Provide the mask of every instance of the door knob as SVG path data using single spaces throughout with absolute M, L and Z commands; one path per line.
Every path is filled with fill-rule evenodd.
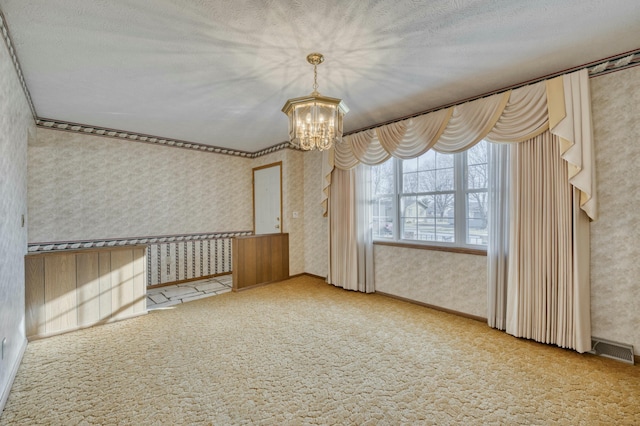
M 279 225 L 275 225 L 275 228 L 278 229 L 281 227 Z

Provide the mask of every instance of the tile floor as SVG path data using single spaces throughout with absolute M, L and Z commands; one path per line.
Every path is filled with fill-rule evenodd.
M 201 280 L 169 286 L 151 289 L 147 290 L 147 309 L 150 310 L 171 306 L 190 301 L 225 293 L 231 291 L 232 285 L 232 275 L 230 274 Z

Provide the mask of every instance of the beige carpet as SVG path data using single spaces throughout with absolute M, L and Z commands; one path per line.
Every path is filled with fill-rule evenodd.
M 230 293 L 179 305 L 171 310 L 155 311 L 142 317 L 30 343 L 0 422 L 4 425 L 23 424 L 210 424 L 221 425 L 254 424 L 353 424 L 358 425 L 395 424 L 640 424 L 640 367 L 516 339 L 477 322 L 376 295 L 368 295 L 340 290 L 313 278 L 302 277 L 239 293 Z

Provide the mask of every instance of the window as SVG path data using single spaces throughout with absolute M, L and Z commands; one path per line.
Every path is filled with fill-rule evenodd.
M 408 160 L 391 159 L 380 165 L 372 167 L 372 209 L 374 238 L 379 240 L 406 241 L 461 247 L 481 247 L 487 245 L 487 215 L 488 151 L 486 142 L 482 141 L 465 152 L 454 154 L 442 154 L 431 150 L 419 157 Z

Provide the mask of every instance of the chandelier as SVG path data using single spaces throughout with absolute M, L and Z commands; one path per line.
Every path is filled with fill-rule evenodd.
M 348 107 L 339 99 L 321 96 L 317 89 L 317 66 L 325 60 L 321 53 L 312 53 L 307 56 L 307 61 L 314 66 L 314 77 L 313 92 L 307 96 L 289 99 L 281 110 L 289 117 L 289 136 L 292 144 L 304 150 L 310 150 L 317 149 L 321 151 L 330 149 L 333 144 L 341 141 L 343 130 L 343 117 L 348 111 Z

